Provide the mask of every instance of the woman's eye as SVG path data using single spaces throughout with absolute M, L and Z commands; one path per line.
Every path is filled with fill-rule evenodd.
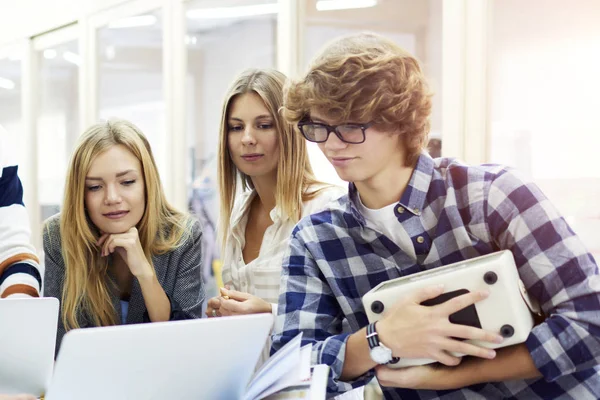
M 243 129 L 242 126 L 237 125 L 235 126 L 230 126 L 228 127 L 229 131 L 239 131 Z
M 98 185 L 94 185 L 96 186 L 89 186 L 87 187 L 88 191 L 92 191 L 92 192 L 96 191 L 100 189 L 100 186 Z
M 137 181 L 135 180 L 130 180 L 122 182 L 122 184 L 127 186 L 131 185 Z
M 259 124 L 259 129 L 272 129 L 273 125 L 271 124 Z

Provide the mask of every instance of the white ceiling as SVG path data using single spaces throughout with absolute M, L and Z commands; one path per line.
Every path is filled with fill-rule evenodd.
M 410 33 L 417 32 L 425 28 L 428 23 L 430 2 L 443 0 L 379 0 L 377 6 L 371 8 L 329 11 L 316 11 L 316 0 L 306 0 L 305 16 L 307 25 L 329 25 L 343 27 Z M 129 57 L 122 61 L 117 58 L 110 60 L 106 57 L 106 46 L 113 46 L 117 55 L 134 51 L 162 48 L 162 12 L 154 12 L 158 22 L 152 26 L 118 29 L 102 28 L 99 33 L 99 49 L 101 68 L 128 70 L 139 68 L 145 62 L 144 58 Z M 230 19 L 214 19 L 210 20 L 186 19 L 188 35 L 195 37 L 194 42 L 187 45 L 190 47 L 200 47 L 208 41 L 217 40 L 225 29 L 233 25 L 243 23 L 247 18 L 234 18 Z M 215 7 L 227 5 L 246 5 L 250 3 L 264 3 L 266 0 L 226 0 L 197 0 L 188 3 L 188 9 Z M 73 64 L 62 59 L 61 52 L 67 50 L 77 52 L 76 43 L 74 42 L 57 48 L 59 54 L 54 60 L 43 60 L 45 66 L 59 74 L 63 68 L 74 68 Z M 18 80 L 20 76 L 20 62 L 0 60 L 0 77 Z M 276 15 L 265 15 L 251 18 L 275 21 Z M 0 98 L 4 98 L 9 92 L 13 95 L 18 93 L 17 89 L 11 91 L 0 89 Z

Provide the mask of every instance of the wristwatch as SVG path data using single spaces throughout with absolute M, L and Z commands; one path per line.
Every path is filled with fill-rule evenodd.
M 370 356 L 373 361 L 381 365 L 388 364 L 393 364 L 397 363 L 401 359 L 398 357 L 393 357 L 392 350 L 379 341 L 378 334 L 376 330 L 376 322 L 372 323 L 367 326 L 366 337 L 369 345 L 370 351 Z

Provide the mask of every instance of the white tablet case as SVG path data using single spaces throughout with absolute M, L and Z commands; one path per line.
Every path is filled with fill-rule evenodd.
M 479 290 L 489 290 L 490 296 L 471 307 L 450 316 L 453 323 L 464 323 L 478 327 L 477 318 L 481 328 L 488 331 L 497 332 L 506 338 L 501 344 L 469 340 L 467 342 L 483 347 L 494 349 L 525 342 L 534 324 L 532 312 L 539 310 L 534 302 L 529 298 L 519 277 L 512 253 L 505 250 L 384 282 L 375 287 L 363 296 L 363 304 L 370 323 L 377 321 L 401 299 L 421 288 L 444 284 L 444 293 L 430 303 L 437 304 L 463 293 Z M 435 360 L 401 358 L 399 363 L 387 365 L 396 368 L 432 363 Z M 454 352 L 454 356 L 463 356 Z

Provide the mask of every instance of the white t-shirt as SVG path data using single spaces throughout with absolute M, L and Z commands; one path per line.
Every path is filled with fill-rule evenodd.
M 357 208 L 366 220 L 367 227 L 383 234 L 390 239 L 404 252 L 416 261 L 417 259 L 415 250 L 411 238 L 402 225 L 399 223 L 394 210 L 398 203 L 391 204 L 379 209 L 371 209 L 366 207 L 362 202 L 359 195 Z

